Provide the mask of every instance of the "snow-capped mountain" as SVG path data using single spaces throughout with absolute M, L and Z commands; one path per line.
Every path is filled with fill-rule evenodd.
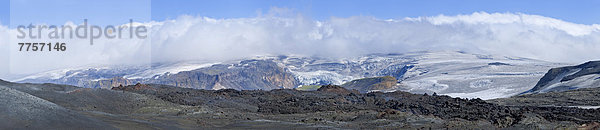
M 156 78 L 156 76 L 176 74 L 182 71 L 189 71 L 213 65 L 219 63 L 199 62 L 179 62 L 177 63 L 159 63 L 150 65 L 136 66 L 115 66 L 93 67 L 85 67 L 69 68 L 49 71 L 11 80 L 16 82 L 39 83 L 50 83 L 65 84 L 86 87 L 94 87 L 93 84 L 98 81 L 107 80 L 117 77 L 120 77 L 130 79 L 147 79 Z
M 569 66 L 557 68 L 553 68 L 548 71 L 539 81 L 535 86 L 535 87 L 524 93 L 538 93 L 551 92 L 564 91 L 573 89 L 584 88 L 600 87 L 600 61 L 591 61 L 580 65 L 574 66 Z
M 147 67 L 111 67 L 83 68 L 68 70 L 60 70 L 29 76 L 15 81 L 18 82 L 55 83 L 75 85 L 85 87 L 112 87 L 120 85 L 134 84 L 138 82 L 164 84 L 185 87 L 205 89 L 220 89 L 224 88 L 245 89 L 266 89 L 298 87 L 305 85 L 312 85 L 341 84 L 357 79 L 382 76 L 391 76 L 397 79 L 397 86 L 383 91 L 394 91 L 398 90 L 416 93 L 431 93 L 444 94 L 456 97 L 488 99 L 506 97 L 518 94 L 532 88 L 548 69 L 566 65 L 524 58 L 474 54 L 456 51 L 438 51 L 436 52 L 416 52 L 397 54 L 374 54 L 352 58 L 336 59 L 300 56 L 260 56 L 250 59 L 220 63 L 197 63 L 185 62 L 169 64 L 158 64 Z

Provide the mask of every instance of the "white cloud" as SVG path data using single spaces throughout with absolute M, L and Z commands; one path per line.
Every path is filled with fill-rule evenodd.
M 435 25 L 459 24 L 462 23 L 473 25 L 480 24 L 490 24 L 494 25 L 503 24 L 519 24 L 525 26 L 530 26 L 545 27 L 559 30 L 564 31 L 571 35 L 576 36 L 582 36 L 591 34 L 592 32 L 596 32 L 600 31 L 600 25 L 587 25 L 571 23 L 556 19 L 537 15 L 530 15 L 519 13 L 514 14 L 512 13 L 492 13 L 492 14 L 484 12 L 476 12 L 470 15 L 466 15 L 448 16 L 442 15 L 431 17 L 408 18 L 405 20 L 414 21 L 427 21 Z
M 0 71 L 0 75 L 9 75 L 4 77 L 14 77 L 14 75 L 23 75 L 56 69 L 70 68 L 84 66 L 122 65 L 128 65 L 132 64 L 141 65 L 148 65 L 150 62 L 150 39 L 131 39 L 127 38 L 119 39 L 109 39 L 105 38 L 95 39 L 93 45 L 90 45 L 90 39 L 69 39 L 69 32 L 67 31 L 64 39 L 48 39 L 49 30 L 45 30 L 41 31 L 42 39 L 17 39 L 18 31 L 11 28 L 10 30 L 4 29 L 0 32 L 6 32 L 4 40 L 9 42 L 2 42 L 5 44 L 0 48 L 8 51 L 3 51 L 4 55 L 9 55 L 7 62 L 3 63 L 8 70 Z M 45 45 L 43 51 L 26 51 L 27 46 L 24 46 L 20 52 L 21 46 L 17 44 L 22 42 L 25 43 L 36 43 L 40 42 L 47 43 L 52 43 L 52 47 Z M 66 51 L 57 51 L 53 49 L 56 42 L 66 43 Z M 68 22 L 65 25 L 77 26 L 72 22 Z M 33 35 L 38 36 L 36 28 Z M 38 46 L 40 50 L 42 46 Z M 25 30 L 26 34 L 29 31 Z
M 230 19 L 214 19 L 202 17 L 183 16 L 175 20 L 164 22 L 164 26 L 157 26 L 153 41 L 153 57 L 157 60 L 166 60 L 170 57 L 177 57 L 185 59 L 198 59 L 207 58 L 226 59 L 259 54 L 292 54 L 315 55 L 330 57 L 352 56 L 380 52 L 400 52 L 420 50 L 441 50 L 446 49 L 471 51 L 477 53 L 487 53 L 526 57 L 558 62 L 581 62 L 600 58 L 600 56 L 593 55 L 600 47 L 599 41 L 600 31 L 599 25 L 590 25 L 576 24 L 542 16 L 517 13 L 493 13 L 477 12 L 469 15 L 422 17 L 397 20 L 381 20 L 371 17 L 332 18 L 325 21 L 314 21 L 301 16 L 287 17 L 265 17 Z M 157 44 L 167 48 L 156 48 Z
M 372 53 L 384 53 L 426 50 L 460 50 L 481 53 L 496 54 L 525 57 L 558 62 L 580 62 L 600 59 L 597 53 L 600 49 L 600 25 L 586 25 L 567 22 L 547 17 L 517 13 L 492 13 L 478 12 L 466 15 L 448 16 L 443 15 L 437 16 L 399 19 L 395 20 L 382 20 L 371 17 L 358 16 L 345 18 L 333 18 L 322 21 L 318 21 L 299 15 L 291 15 L 287 14 L 284 18 L 274 15 L 263 15 L 251 18 L 217 19 L 195 16 L 181 16 L 174 20 L 146 23 L 151 26 L 151 34 L 148 40 L 98 40 L 99 45 L 89 46 L 87 40 L 77 41 L 69 41 L 75 44 L 68 54 L 49 54 L 50 59 L 28 56 L 27 60 L 41 60 L 50 65 L 45 69 L 71 66 L 97 64 L 126 64 L 149 63 L 148 58 L 152 58 L 151 62 L 162 62 L 188 60 L 228 60 L 257 55 L 273 55 L 284 54 L 313 55 L 327 57 L 341 57 L 354 56 Z M 11 66 L 11 70 L 21 71 L 29 68 Z M 60 62 L 50 62 L 58 57 L 62 57 Z

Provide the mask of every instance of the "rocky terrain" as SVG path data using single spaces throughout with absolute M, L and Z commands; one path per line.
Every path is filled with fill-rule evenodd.
M 46 129 L 49 127 L 56 129 L 79 129 L 100 128 L 104 127 L 109 129 L 112 127 L 107 124 L 98 120 L 78 114 L 74 111 L 69 110 L 54 103 L 45 100 L 17 90 L 3 86 L 0 86 L 0 111 L 0 128 L 5 129 Z
M 448 96 L 428 95 L 417 95 L 404 92 L 396 92 L 386 93 L 376 92 L 364 94 L 337 86 L 331 85 L 324 86 L 315 91 L 302 91 L 286 89 L 279 90 L 265 91 L 246 90 L 240 91 L 229 89 L 213 91 L 211 90 L 196 90 L 180 88 L 173 89 L 172 87 L 160 85 L 137 85 L 115 88 L 114 90 L 132 91 L 136 93 L 154 95 L 164 100 L 184 105 L 193 105 L 214 104 L 220 107 L 227 108 L 247 108 L 240 111 L 265 114 L 301 114 L 332 111 L 343 112 L 365 111 L 386 112 L 433 116 L 442 120 L 462 119 L 467 122 L 478 121 L 486 121 L 492 125 L 500 128 L 527 125 L 540 125 L 535 123 L 542 123 L 538 121 L 533 124 L 518 124 L 522 121 L 528 121 L 533 119 L 551 122 L 558 122 L 565 121 L 575 123 L 587 123 L 600 121 L 600 109 L 582 109 L 570 107 L 545 107 L 523 106 L 505 106 L 489 103 L 480 99 L 467 100 L 469 99 L 452 98 Z M 216 97 L 221 100 L 209 100 Z M 202 100 L 191 100 L 193 99 L 204 99 Z
M 256 90 L 237 90 L 233 89 L 211 90 L 202 90 L 165 85 L 141 84 L 115 87 L 111 90 L 82 88 L 67 85 L 45 84 L 13 83 L 0 81 L 0 96 L 13 98 L 1 98 L 4 105 L 0 108 L 2 119 L 0 129 L 43 128 L 110 129 L 190 129 L 213 128 L 253 128 L 257 129 L 274 128 L 302 128 L 307 129 L 330 128 L 362 128 L 366 129 L 379 128 L 432 129 L 470 129 L 493 128 L 513 129 L 517 128 L 528 129 L 551 129 L 562 128 L 595 127 L 600 120 L 600 109 L 583 109 L 571 107 L 500 105 L 479 99 L 464 99 L 438 95 L 414 94 L 399 91 L 388 93 L 377 92 L 361 93 L 357 90 L 349 90 L 339 86 L 331 85 L 322 86 L 315 91 L 301 91 L 292 89 Z
M 552 92 L 533 94 L 526 94 L 510 97 L 512 98 L 503 98 L 491 100 L 488 101 L 503 105 L 516 106 L 526 105 L 527 106 L 555 106 L 570 107 L 593 108 L 600 108 L 600 92 L 600 88 L 581 88 L 583 89 L 570 90 L 562 92 Z

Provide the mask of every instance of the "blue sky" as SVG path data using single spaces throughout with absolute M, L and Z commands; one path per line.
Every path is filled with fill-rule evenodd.
M 110 24 L 122 24 L 128 22 L 130 18 L 136 21 L 150 21 L 150 0 L 126 0 L 122 1 L 114 0 L 99 0 L 93 1 L 71 0 L 10 0 L 10 19 L 11 25 L 20 25 L 32 23 L 45 23 L 57 25 L 63 24 L 67 21 L 71 21 L 77 23 L 81 23 L 84 19 L 88 19 L 89 22 L 97 25 Z M 3 23 L 8 22 L 3 19 Z
M 458 0 L 454 1 L 444 0 L 371 0 L 367 1 L 361 0 L 291 0 L 287 1 L 273 0 L 125 0 L 102 0 L 90 1 L 68 0 L 12 0 L 12 3 L 7 0 L 0 0 L 0 22 L 5 26 L 9 21 L 9 7 L 13 12 L 13 22 L 22 23 L 37 21 L 48 23 L 57 24 L 68 20 L 76 22 L 84 18 L 93 19 L 104 24 L 114 24 L 113 22 L 123 23 L 130 18 L 141 21 L 151 19 L 157 21 L 172 19 L 184 14 L 198 16 L 206 16 L 216 18 L 229 18 L 254 17 L 261 13 L 266 14 L 271 7 L 287 8 L 317 20 L 323 20 L 332 17 L 345 17 L 361 15 L 366 16 L 372 16 L 382 19 L 389 19 L 424 16 L 468 14 L 479 11 L 491 12 L 518 12 L 545 16 L 582 24 L 595 24 L 600 23 L 600 0 L 580 0 L 576 1 L 562 0 L 472 0 Z
M 0 0 L 0 25 L 7 25 L 9 20 L 9 2 L 10 4 L 9 0 Z
M 318 20 L 326 19 L 333 16 L 338 17 L 346 17 L 359 15 L 368 16 L 372 16 L 383 19 L 425 16 L 433 16 L 441 14 L 449 15 L 468 14 L 479 11 L 492 12 L 517 12 L 540 15 L 577 23 L 587 24 L 600 23 L 600 1 L 596 0 L 581 0 L 577 1 L 561 0 L 562 1 L 554 0 L 305 0 L 287 1 L 265 0 L 238 0 L 188 1 L 158 0 L 152 0 L 152 19 L 157 20 L 162 20 L 174 17 L 181 14 L 197 15 L 218 18 L 249 17 L 256 16 L 258 12 L 266 13 L 272 7 L 289 8 Z

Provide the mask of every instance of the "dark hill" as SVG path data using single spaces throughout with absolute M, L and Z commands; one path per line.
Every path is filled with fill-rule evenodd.
M 596 74 L 600 74 L 600 61 L 591 61 L 575 66 L 570 66 L 555 68 L 550 69 L 538 82 L 535 87 L 524 93 L 538 93 L 543 91 L 541 90 L 548 89 L 543 92 L 550 91 L 564 91 L 572 89 L 580 88 L 599 87 L 600 86 L 558 86 L 554 88 L 549 88 L 551 85 L 563 82 L 568 82 L 576 78 L 588 75 Z

